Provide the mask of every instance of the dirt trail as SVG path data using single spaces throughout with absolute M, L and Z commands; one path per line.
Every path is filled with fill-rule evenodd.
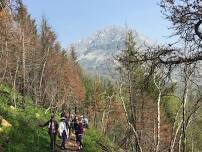
M 83 150 L 78 150 L 78 148 L 75 140 L 75 136 L 73 135 L 71 135 L 71 136 L 66 143 L 66 149 L 61 151 L 64 152 L 83 152 Z

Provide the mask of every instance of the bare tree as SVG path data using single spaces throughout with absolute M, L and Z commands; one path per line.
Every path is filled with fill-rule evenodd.
M 123 107 L 126 117 L 127 122 L 130 130 L 131 128 L 135 137 L 135 145 L 137 145 L 138 150 L 141 152 L 142 152 L 142 148 L 140 144 L 139 137 L 137 131 L 132 123 L 130 122 L 127 109 L 125 103 L 124 98 L 123 100 L 122 89 L 122 82 L 119 87 L 119 96 L 121 100 Z
M 160 110 L 161 102 L 161 98 L 162 94 L 161 87 L 161 83 L 160 79 L 157 83 L 156 80 L 156 74 L 154 74 L 154 79 L 153 77 L 154 83 L 155 85 L 158 90 L 157 106 L 157 131 L 156 135 L 157 133 L 156 140 L 156 144 L 155 151 L 158 152 L 160 147 L 160 134 L 161 120 L 161 108 Z

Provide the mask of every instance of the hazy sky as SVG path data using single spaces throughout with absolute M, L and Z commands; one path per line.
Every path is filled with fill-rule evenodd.
M 32 17 L 36 19 L 39 25 L 41 18 L 42 15 L 44 15 L 48 18 L 49 22 L 53 28 L 56 32 L 58 36 L 59 41 L 61 42 L 63 47 L 67 47 L 71 43 L 87 37 L 92 33 L 100 29 L 113 25 L 121 25 L 125 26 L 126 24 L 147 36 L 151 38 L 160 42 L 164 42 L 168 40 L 165 36 L 170 35 L 168 30 L 169 24 L 163 17 L 160 11 L 160 7 L 158 5 L 159 0 L 24 0 L 25 4 L 28 8 L 29 12 L 31 13 Z

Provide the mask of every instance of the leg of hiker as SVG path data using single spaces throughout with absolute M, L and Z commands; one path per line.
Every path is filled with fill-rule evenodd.
M 54 150 L 53 148 L 54 152 L 56 151 L 56 143 L 57 133 L 54 133 L 53 136 L 53 140 Z
M 65 140 L 63 136 L 62 139 L 61 149 L 65 149 Z
M 61 148 L 64 149 L 65 149 L 65 145 L 67 137 L 65 132 L 64 131 L 62 135 L 62 139 Z
M 79 149 L 80 146 L 79 135 L 78 133 L 75 133 L 76 137 L 76 143 Z
M 80 148 L 83 148 L 82 139 L 83 135 L 81 133 L 79 136 Z
M 55 151 L 54 150 L 54 135 L 50 133 L 49 135 L 50 137 L 50 146 L 51 152 Z
M 50 146 L 51 152 L 55 152 L 56 150 L 56 135 L 57 137 L 56 133 L 51 133 L 53 134 L 49 134 L 50 138 Z
M 78 136 L 79 149 L 83 148 L 82 147 L 82 140 L 81 142 L 82 138 L 82 135 L 80 133 Z

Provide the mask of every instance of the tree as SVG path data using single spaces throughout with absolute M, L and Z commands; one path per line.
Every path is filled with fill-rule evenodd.
M 45 17 L 42 20 L 40 31 L 36 28 L 35 20 L 29 14 L 27 9 L 21 0 L 17 0 L 9 1 L 5 0 L 4 7 L 1 7 L 0 12 L 0 47 L 1 45 L 0 54 L 0 83 L 5 83 L 11 86 L 15 92 L 20 92 L 23 96 L 28 95 L 34 100 L 35 104 L 43 104 L 44 106 L 55 105 L 60 107 L 60 103 L 68 102 L 69 91 L 72 90 L 74 98 L 78 98 L 81 102 L 84 98 L 84 91 L 80 79 L 80 74 L 77 69 L 79 66 L 75 67 L 70 56 L 63 52 L 60 44 L 57 40 L 56 34 L 52 29 Z M 14 105 L 16 106 L 20 104 L 16 102 L 18 98 L 14 96 Z M 58 87 L 54 88 L 57 83 Z M 24 103 L 19 105 L 21 106 L 25 104 Z
M 181 44 L 179 45 L 183 47 L 173 47 L 173 44 L 170 44 L 166 47 L 154 47 L 153 49 L 149 48 L 150 52 L 149 54 L 144 54 L 145 58 L 144 60 L 152 60 L 156 59 L 159 63 L 164 64 L 169 66 L 181 64 L 186 62 L 187 63 L 193 63 L 202 60 L 201 50 L 202 46 L 201 27 L 202 22 L 201 20 L 202 16 L 201 11 L 201 1 L 199 0 L 161 0 L 160 7 L 161 5 L 163 15 L 164 15 L 166 19 L 170 21 L 172 25 L 171 28 L 175 33 L 171 36 L 176 36 L 178 37 L 177 42 L 174 42 L 174 44 Z
M 130 123 L 133 125 L 134 129 L 135 130 L 136 130 L 137 114 L 137 100 L 135 96 L 135 86 L 136 84 L 135 79 L 135 75 L 140 65 L 139 63 L 135 64 L 134 65 L 133 61 L 138 59 L 138 51 L 139 51 L 135 41 L 135 39 L 132 31 L 129 30 L 126 34 L 125 47 L 124 51 L 123 49 L 120 55 L 118 55 L 117 59 L 122 66 L 121 68 L 122 73 L 127 74 L 123 76 L 127 76 L 127 81 L 126 81 L 128 89 L 129 100 L 130 106 L 129 104 L 130 110 Z M 137 134 L 136 136 L 135 147 L 132 148 L 137 150 L 135 151 L 139 151 L 141 149 L 139 143 L 136 141 L 139 141 L 139 139 L 137 139 Z
M 17 23 L 19 30 L 19 44 L 21 44 L 18 49 L 19 49 L 19 52 L 17 56 L 20 60 L 19 63 L 20 63 L 19 70 L 21 75 L 18 75 L 19 77 L 22 81 L 20 88 L 23 95 L 24 97 L 26 93 L 31 94 L 32 85 L 31 87 L 30 83 L 31 85 L 30 78 L 34 75 L 32 75 L 34 67 L 35 67 L 35 63 L 34 59 L 36 59 L 35 56 L 35 49 L 37 45 L 37 31 L 36 27 L 35 20 L 31 18 L 31 17 L 28 13 L 27 9 L 24 5 L 21 0 L 18 0 L 17 3 L 17 7 L 15 17 L 14 15 L 15 20 L 18 24 Z
M 75 48 L 76 47 L 72 46 L 70 48 L 70 55 L 72 59 L 75 63 L 76 65 L 77 63 L 77 61 L 78 57 L 76 53 Z
M 0 3 L 0 11 L 2 11 L 6 6 L 6 2 L 7 4 L 6 0 L 1 0 Z
M 118 60 L 123 66 L 123 67 L 126 71 L 128 79 L 128 88 L 129 98 L 131 110 L 131 120 L 133 125 L 135 126 L 136 116 L 136 111 L 135 105 L 136 103 L 133 90 L 134 81 L 134 77 L 133 72 L 137 66 L 131 62 L 134 59 L 136 59 L 137 50 L 136 43 L 134 40 L 133 32 L 131 31 L 129 31 L 126 35 L 126 42 L 125 40 L 126 49 L 122 51 L 122 53 L 118 56 Z
M 199 0 L 161 0 L 160 6 L 161 6 L 163 14 L 165 15 L 166 19 L 170 21 L 172 24 L 172 28 L 175 32 L 175 36 L 176 35 L 180 36 L 180 38 L 189 43 L 191 43 L 196 46 L 194 49 L 197 49 L 197 45 L 199 48 L 201 45 L 202 38 L 202 34 L 200 25 L 202 24 L 202 15 L 201 10 L 202 12 L 201 1 Z

